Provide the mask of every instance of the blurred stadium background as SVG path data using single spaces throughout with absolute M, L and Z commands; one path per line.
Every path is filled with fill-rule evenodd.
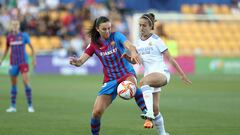
M 33 90 L 33 100 L 36 110 L 35 114 L 27 114 L 25 100 L 21 79 L 19 79 L 19 95 L 17 99 L 18 112 L 14 114 L 4 113 L 9 104 L 9 96 L 10 82 L 7 74 L 9 65 L 8 57 L 0 68 L 0 135 L 53 135 L 57 134 L 66 135 L 86 135 L 90 134 L 89 121 L 94 100 L 101 85 L 102 70 L 97 59 L 93 56 L 83 67 L 75 68 L 68 64 L 68 56 L 80 55 L 90 41 L 86 33 L 95 18 L 102 15 L 109 16 L 113 23 L 113 31 L 117 30 L 127 35 L 130 40 L 134 41 L 138 35 L 138 20 L 141 14 L 153 11 L 161 25 L 157 27 L 157 31 L 168 47 L 172 54 L 190 77 L 193 82 L 193 86 L 185 86 L 175 74 L 174 70 L 170 67 L 173 74 L 171 83 L 165 87 L 161 97 L 162 99 L 160 104 L 165 117 L 167 130 L 174 135 L 221 135 L 240 134 L 240 90 L 240 0 L 235 0 L 112 0 L 0 0 L 0 56 L 2 56 L 6 42 L 5 38 L 9 28 L 11 17 L 19 17 L 21 22 L 21 30 L 30 33 L 31 41 L 37 53 L 37 67 L 31 70 L 30 78 Z M 139 117 L 139 111 L 133 101 L 125 101 L 118 99 L 107 111 L 103 118 L 101 134 L 106 135 L 156 135 L 155 130 L 145 130 L 142 126 L 143 122 Z M 142 67 L 135 67 L 141 78 Z

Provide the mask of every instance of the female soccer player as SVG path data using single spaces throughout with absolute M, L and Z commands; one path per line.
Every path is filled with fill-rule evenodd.
M 187 77 L 181 68 L 170 54 L 167 48 L 161 39 L 156 35 L 151 32 L 154 28 L 155 16 L 151 13 L 147 14 L 143 14 L 140 18 L 139 22 L 140 38 L 136 42 L 136 48 L 142 59 L 144 68 L 144 77 L 140 80 L 140 84 L 143 95 L 147 109 L 147 113 L 142 115 L 142 117 L 147 119 L 144 124 L 145 129 L 154 127 L 150 120 L 152 120 L 158 131 L 159 135 L 169 135 L 165 131 L 163 117 L 159 111 L 159 102 L 160 98 L 159 98 L 161 87 L 169 83 L 170 78 L 170 74 L 168 68 L 164 62 L 164 58 L 169 61 L 169 62 L 176 70 L 180 76 L 181 79 L 187 84 L 191 84 L 191 81 Z M 130 60 L 128 54 L 123 56 L 133 63 L 137 62 Z
M 31 88 L 29 84 L 28 74 L 29 68 L 28 61 L 28 57 L 26 51 L 26 45 L 27 43 L 30 47 L 32 52 L 32 59 L 33 59 L 32 63 L 34 67 L 36 65 L 35 60 L 35 53 L 32 45 L 31 45 L 29 36 L 27 33 L 23 33 L 19 31 L 20 24 L 18 20 L 12 20 L 11 23 L 11 31 L 7 36 L 7 41 L 6 48 L 3 55 L 2 59 L 0 61 L 0 65 L 5 58 L 7 54 L 9 49 L 11 50 L 10 55 L 10 67 L 9 72 L 11 79 L 11 86 L 12 84 L 11 91 L 11 106 L 5 111 L 8 112 L 15 112 L 17 111 L 16 106 L 17 86 L 16 88 L 17 82 L 17 77 L 19 73 L 20 72 L 21 72 L 25 88 L 25 92 L 27 100 L 28 106 L 28 112 L 34 112 L 34 109 L 32 103 L 32 92 Z
M 104 84 L 99 92 L 94 105 L 92 113 L 91 124 L 91 129 L 92 135 L 98 135 L 100 130 L 100 120 L 105 110 L 112 102 L 116 98 L 117 92 L 117 87 L 119 83 L 125 80 L 128 80 L 136 84 L 135 72 L 133 68 L 129 62 L 124 58 L 120 58 L 125 52 L 125 47 L 129 51 L 133 60 L 137 63 L 141 63 L 140 58 L 137 52 L 135 47 L 130 43 L 124 35 L 119 32 L 111 33 L 111 23 L 108 18 L 102 16 L 94 20 L 94 24 L 89 32 L 91 38 L 91 42 L 86 49 L 84 53 L 80 58 L 72 57 L 70 59 L 70 64 L 74 65 L 78 67 L 85 63 L 88 59 L 90 57 L 94 54 L 96 54 L 100 60 L 103 66 L 104 80 L 103 79 Z M 136 102 L 142 111 L 146 110 L 144 101 L 141 90 L 137 90 L 135 97 Z

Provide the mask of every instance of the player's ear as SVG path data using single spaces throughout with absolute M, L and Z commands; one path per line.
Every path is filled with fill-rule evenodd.
M 99 28 L 100 27 L 95 27 L 95 28 L 97 31 L 98 33 L 100 31 Z

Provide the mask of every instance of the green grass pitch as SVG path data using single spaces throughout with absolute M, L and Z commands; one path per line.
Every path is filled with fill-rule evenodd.
M 44 75 L 30 75 L 33 92 L 33 102 L 36 112 L 31 114 L 27 112 L 27 109 L 21 77 L 18 80 L 17 113 L 6 113 L 5 111 L 9 104 L 9 98 L 10 80 L 8 76 L 0 75 L 0 135 L 91 135 L 89 123 L 93 104 L 98 91 L 101 86 L 102 76 L 66 76 L 54 75 L 50 76 Z M 169 85 L 164 88 L 161 94 L 160 108 L 165 119 L 165 125 L 168 132 L 172 135 L 240 135 L 240 76 L 226 76 L 222 75 L 212 76 L 195 76 L 193 75 L 189 77 L 193 81 L 193 85 L 187 86 L 181 82 L 179 78 L 173 76 Z M 154 129 L 143 129 L 143 121 L 139 118 L 140 111 L 133 100 L 127 101 L 117 98 L 104 114 L 102 118 L 101 135 L 158 135 Z

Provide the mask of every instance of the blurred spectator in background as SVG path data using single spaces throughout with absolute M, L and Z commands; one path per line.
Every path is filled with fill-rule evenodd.
M 205 14 L 205 10 L 204 5 L 203 3 L 199 3 L 198 7 L 196 11 L 197 14 Z
M 78 36 L 82 41 L 86 41 L 78 45 L 84 48 L 90 41 L 86 33 L 92 25 L 92 20 L 100 16 L 106 16 L 110 18 L 115 24 L 113 24 L 113 29 L 121 32 L 127 36 L 129 36 L 129 29 L 128 22 L 130 17 L 126 16 L 126 6 L 125 0 L 109 0 L 109 3 L 107 5 L 104 1 L 98 2 L 91 0 L 70 2 L 66 4 L 62 4 L 60 0 L 40 0 L 33 2 L 29 0 L 6 0 L 1 8 L 0 17 L 0 26 L 1 34 L 6 34 L 9 28 L 9 22 L 11 18 L 18 18 L 20 21 L 20 29 L 25 32 L 27 32 L 32 36 L 36 37 L 36 47 L 38 51 L 52 52 L 54 48 L 61 48 L 61 46 L 57 47 L 53 45 L 51 46 L 50 40 L 46 42 L 46 43 L 50 42 L 48 48 L 37 41 L 43 36 L 48 36 L 49 40 L 52 36 L 59 37 L 59 42 L 63 41 L 62 47 L 68 50 L 68 45 L 71 40 L 75 41 Z M 76 47 L 76 43 L 74 46 Z
M 7 32 L 7 31 L 10 25 L 10 19 L 11 21 L 10 15 L 5 8 L 6 7 L 2 7 L 1 9 L 0 22 L 1 27 L 2 25 L 3 31 L 0 32 L 4 34 Z
M 236 14 L 240 14 L 240 2 L 237 1 L 239 0 L 232 0 L 231 5 L 231 13 L 235 15 Z
M 60 2 L 60 0 L 45 0 L 45 1 L 47 8 L 51 9 L 55 9 L 59 6 Z
M 164 38 L 168 38 L 168 36 L 164 29 L 164 24 L 159 21 L 156 21 L 154 25 L 154 33 L 158 35 L 160 37 L 166 39 Z
M 68 51 L 68 56 L 75 56 L 73 55 L 77 56 L 80 56 L 82 54 L 84 46 L 84 40 L 80 37 L 82 36 L 76 35 L 71 39 L 70 44 Z
M 205 6 L 205 14 L 210 15 L 216 14 L 215 13 L 213 9 L 213 4 L 209 4 Z

